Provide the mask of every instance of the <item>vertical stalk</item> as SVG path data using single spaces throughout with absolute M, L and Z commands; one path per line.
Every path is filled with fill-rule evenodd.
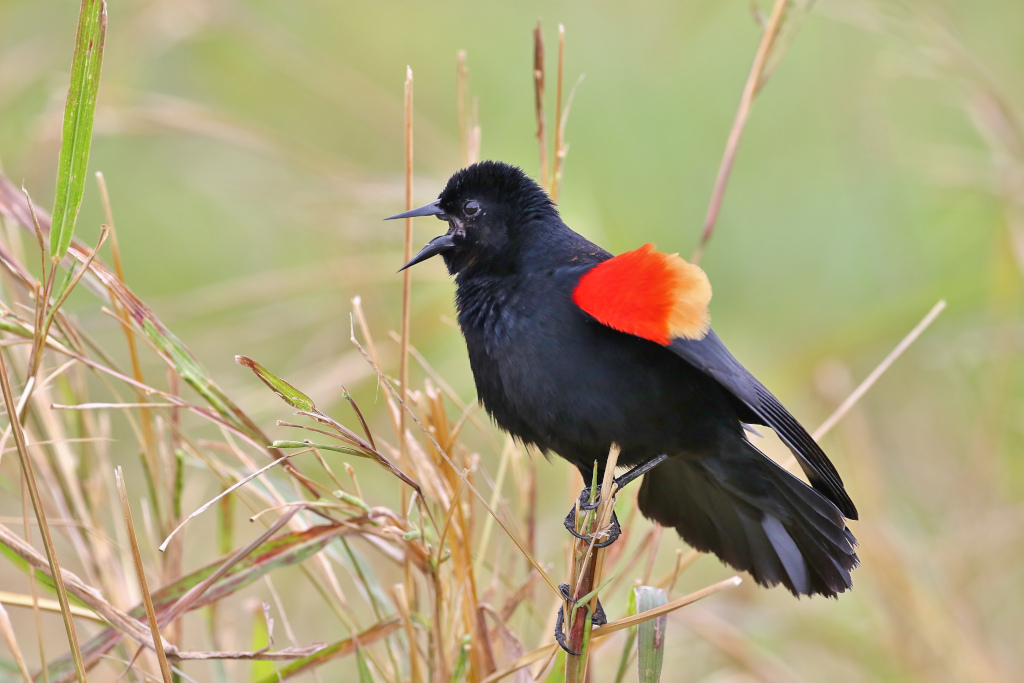
M 0 351 L 0 385 L 12 432 L 21 462 L 22 469 L 37 521 L 39 525 L 52 577 L 54 582 L 77 675 L 81 683 L 86 683 L 86 669 L 80 649 L 63 578 L 37 487 L 23 430 L 18 418 L 18 413 L 11 388 L 4 354 Z M 35 334 L 40 334 L 42 330 L 36 329 Z
M 404 88 L 405 193 L 406 210 L 413 209 L 413 74 L 408 65 Z M 400 343 L 400 398 L 404 405 L 408 399 L 408 366 L 411 310 L 411 279 L 412 269 L 404 269 L 403 274 L 401 336 Z M 416 587 L 411 560 L 406 553 L 403 564 L 403 593 L 409 611 L 414 611 L 417 602 Z M 399 409 L 398 423 L 399 429 L 398 439 L 401 461 L 407 464 L 409 456 L 406 434 L 406 410 Z M 404 263 L 408 262 L 412 257 L 413 219 L 405 218 Z M 410 492 L 404 482 L 401 486 L 401 516 L 408 526 L 411 503 Z M 416 663 L 418 646 L 410 633 L 408 646 L 411 659 Z
M 572 582 L 570 586 L 570 592 L 575 602 L 564 605 L 568 631 L 566 641 L 570 649 L 581 654 L 566 656 L 565 683 L 583 683 L 586 679 L 589 656 L 591 621 L 598 604 L 597 590 L 600 585 L 606 548 L 594 548 L 597 534 L 609 526 L 617 492 L 613 479 L 620 447 L 613 443 L 605 465 L 601 487 L 601 502 L 596 512 L 588 512 L 578 530 L 584 535 L 591 535 L 591 542 L 576 539 L 573 550 Z M 579 523 L 579 509 L 576 516 Z M 580 600 L 584 598 L 588 598 L 584 603 Z
M 705 221 L 705 225 L 700 242 L 691 259 L 694 264 L 698 263 L 713 232 L 740 139 L 743 131 L 754 99 L 759 91 L 762 84 L 761 77 L 781 26 L 788 0 L 776 0 L 768 22 L 764 29 L 754 62 L 749 73 L 719 169 Z
M 115 474 L 124 523 L 130 543 L 131 551 L 143 601 L 154 643 L 155 651 L 160 667 L 163 683 L 171 683 L 172 679 L 171 670 L 164 649 L 160 629 L 148 584 L 136 536 L 125 484 L 121 467 L 116 467 Z
M 161 533 L 166 534 L 172 530 L 176 522 L 159 514 L 161 508 L 155 478 L 162 478 L 157 458 L 156 440 L 152 424 L 153 414 L 149 408 L 139 408 L 139 421 L 143 439 L 142 463 L 147 477 L 147 486 L 158 514 L 158 522 Z M 95 174 L 110 236 L 112 261 L 118 278 L 123 284 L 125 278 L 108 189 L 102 171 Z M 120 319 L 128 347 L 134 379 L 141 384 L 145 382 L 140 363 L 135 335 L 132 330 L 127 311 L 112 292 L 110 296 L 113 309 Z M 148 402 L 145 392 L 136 389 L 136 400 L 140 403 Z M 173 577 L 165 576 L 167 580 Z
M 405 200 L 406 210 L 413 209 L 413 74 L 410 66 L 407 71 L 404 89 L 405 171 Z M 408 355 L 410 328 L 411 269 L 404 269 L 403 274 L 402 307 L 400 354 L 400 397 L 403 403 L 407 403 L 408 391 Z M 412 259 L 413 218 L 405 218 L 404 263 Z M 407 458 L 406 427 L 406 413 L 399 410 L 399 442 L 401 457 L 403 461 Z M 403 516 L 409 514 L 403 501 Z
M 540 160 L 540 186 L 548 188 L 548 166 L 544 109 L 544 91 L 545 87 L 544 66 L 544 46 L 540 20 L 537 25 L 534 31 L 534 69 L 533 73 L 535 90 L 535 111 L 537 123 L 537 129 L 536 136 L 538 141 Z
M 559 24 L 558 62 L 557 68 L 555 124 L 551 182 L 549 193 L 553 201 L 557 201 L 562 170 L 562 162 L 564 158 L 563 123 L 562 125 L 563 113 L 562 105 L 563 99 L 564 54 L 565 42 L 565 30 L 563 25 Z
M 460 144 L 460 156 L 461 166 L 466 168 L 470 163 L 470 154 L 469 150 L 470 142 L 470 115 L 468 93 L 468 69 L 466 64 L 467 54 L 465 50 L 458 50 L 457 55 L 456 89 L 458 125 Z

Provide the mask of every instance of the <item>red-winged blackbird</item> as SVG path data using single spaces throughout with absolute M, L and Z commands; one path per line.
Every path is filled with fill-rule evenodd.
M 651 244 L 615 257 L 565 226 L 548 194 L 517 167 L 488 160 L 455 173 L 434 203 L 392 217 L 434 216 L 449 223 L 449 231 L 428 243 L 405 268 L 440 254 L 456 283 L 456 306 L 480 400 L 498 425 L 520 440 L 569 460 L 590 482 L 595 462 L 604 463 L 612 442 L 621 446 L 620 466 L 638 466 L 668 456 L 645 475 L 639 494 L 640 511 L 648 518 L 675 529 L 694 549 L 709 551 L 768 587 L 781 583 L 796 595 L 835 595 L 851 587 L 850 571 L 859 564 L 855 539 L 843 518 L 857 519 L 857 511 L 833 465 L 808 433 L 768 390 L 736 360 L 710 328 L 706 308 L 712 292 L 703 271 L 675 255 L 660 254 Z M 793 452 L 811 485 L 807 485 L 767 458 L 745 438 L 744 424 L 764 425 L 773 429 Z

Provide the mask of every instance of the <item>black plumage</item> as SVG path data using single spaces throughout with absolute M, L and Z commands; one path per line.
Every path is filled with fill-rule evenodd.
M 831 462 L 795 418 L 729 352 L 713 331 L 699 339 L 676 339 L 666 346 L 600 324 L 573 301 L 573 293 L 583 274 L 613 256 L 568 228 L 544 191 L 517 168 L 498 162 L 482 162 L 454 174 L 436 202 L 396 217 L 434 215 L 449 223 L 449 232 L 431 241 L 406 267 L 440 253 L 455 280 L 458 321 L 465 338 L 479 398 L 498 425 L 522 441 L 557 454 L 577 466 L 588 481 L 595 461 L 603 464 L 612 442 L 621 446 L 620 466 L 638 465 L 664 453 L 671 456 L 645 476 L 638 496 L 641 513 L 663 525 L 673 527 L 695 549 L 711 552 L 765 586 L 783 584 L 796 595 L 834 595 L 851 587 L 850 571 L 858 565 L 854 537 L 845 522 L 858 514 Z M 810 487 L 761 454 L 745 437 L 743 423 L 770 426 L 792 450 L 810 482 Z

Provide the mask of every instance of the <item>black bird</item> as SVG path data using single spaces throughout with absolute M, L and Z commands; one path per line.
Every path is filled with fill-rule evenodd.
M 857 511 L 832 463 L 797 420 L 730 353 L 710 327 L 706 308 L 712 292 L 703 271 L 675 255 L 660 254 L 651 244 L 615 257 L 568 228 L 545 191 L 517 167 L 486 160 L 455 173 L 434 203 L 392 217 L 435 216 L 449 224 L 448 232 L 430 241 L 403 269 L 440 254 L 455 280 L 458 321 L 465 339 L 479 399 L 498 425 L 518 439 L 569 460 L 590 482 L 595 462 L 604 463 L 612 442 L 621 446 L 620 466 L 658 465 L 645 475 L 639 494 L 640 512 L 662 525 L 672 527 L 695 549 L 711 552 L 767 587 L 782 584 L 796 595 L 835 595 L 852 587 L 850 572 L 859 565 L 854 538 L 844 518 L 857 519 Z M 771 427 L 794 453 L 811 486 L 776 465 L 745 438 L 745 423 Z

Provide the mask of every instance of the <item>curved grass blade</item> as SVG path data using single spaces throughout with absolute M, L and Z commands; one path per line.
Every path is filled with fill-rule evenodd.
M 82 0 L 68 95 L 64 115 L 50 246 L 51 258 L 61 259 L 70 245 L 78 213 L 84 192 L 105 36 L 107 19 L 105 0 Z

